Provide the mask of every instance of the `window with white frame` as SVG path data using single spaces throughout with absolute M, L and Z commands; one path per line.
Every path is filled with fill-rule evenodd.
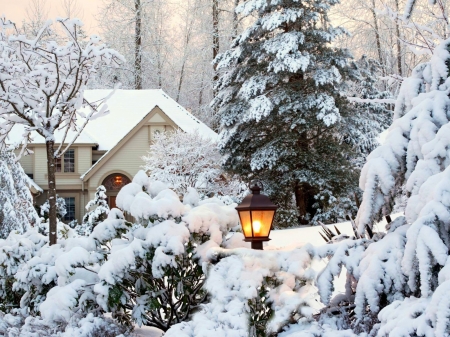
M 75 150 L 73 149 L 68 149 L 64 154 L 62 158 L 56 158 L 55 161 L 55 166 L 56 172 L 60 172 L 71 173 L 75 172 Z
M 65 197 L 64 200 L 65 200 L 66 208 L 66 214 L 64 217 L 64 221 L 69 222 L 73 220 L 75 220 L 76 216 L 75 205 L 75 197 Z

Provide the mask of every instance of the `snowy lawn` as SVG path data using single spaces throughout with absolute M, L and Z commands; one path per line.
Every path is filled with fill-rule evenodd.
M 270 250 L 271 249 L 291 249 L 299 247 L 309 243 L 315 246 L 319 246 L 325 244 L 324 239 L 319 235 L 322 231 L 321 226 L 304 226 L 304 227 L 289 229 L 271 231 L 270 235 L 271 241 L 265 244 L 264 249 Z M 341 223 L 326 226 L 334 231 L 335 231 L 335 225 L 342 234 L 346 234 L 350 236 L 354 235 L 350 221 Z M 374 231 L 385 231 L 386 219 L 374 226 Z M 399 213 L 391 215 L 392 221 L 403 214 Z

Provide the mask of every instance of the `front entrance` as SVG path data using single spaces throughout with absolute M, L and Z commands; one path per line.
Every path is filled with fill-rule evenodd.
M 130 183 L 132 181 L 128 177 L 123 174 L 118 173 L 108 175 L 103 181 L 102 184 L 106 189 L 106 193 L 108 202 L 110 209 L 117 208 L 116 202 L 116 198 L 118 193 L 122 187 Z
M 110 208 L 110 209 L 115 208 L 117 208 L 116 203 L 116 197 L 115 195 L 113 196 L 108 196 L 108 204 Z

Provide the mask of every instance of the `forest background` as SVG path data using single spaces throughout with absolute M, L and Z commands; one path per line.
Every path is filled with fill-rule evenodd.
M 17 23 L 23 33 L 34 34 L 47 19 L 59 16 L 83 19 L 86 35 L 99 34 L 112 47 L 124 55 L 128 62 L 121 69 L 105 70 L 91 88 L 111 88 L 117 82 L 121 82 L 124 89 L 150 89 L 161 88 L 195 115 L 213 128 L 219 126 L 209 105 L 214 95 L 212 85 L 217 76 L 212 61 L 220 53 L 230 48 L 231 41 L 249 24 L 249 19 L 242 19 L 233 11 L 241 0 L 175 0 L 171 1 L 155 0 L 22 0 L 14 1 L 0 0 L 0 6 L 6 10 L 4 14 Z M 402 80 L 410 75 L 413 68 L 428 57 L 440 38 L 447 36 L 448 23 L 435 8 L 424 1 L 417 4 L 413 17 L 407 21 L 403 16 L 406 0 L 346 0 L 333 7 L 330 17 L 333 26 L 343 26 L 350 34 L 337 40 L 338 46 L 348 48 L 356 60 L 365 55 L 378 61 L 382 66 L 379 89 L 383 91 L 389 90 L 395 98 Z M 447 12 L 449 4 L 444 0 L 438 0 L 437 4 Z

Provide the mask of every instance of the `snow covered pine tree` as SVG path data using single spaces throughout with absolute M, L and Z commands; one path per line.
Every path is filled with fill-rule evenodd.
M 97 188 L 94 199 L 88 202 L 85 209 L 89 211 L 84 215 L 82 224 L 75 228 L 79 235 L 88 235 L 92 232 L 96 225 L 102 222 L 106 219 L 108 215 L 110 210 L 109 206 L 107 202 L 106 189 L 102 184 Z
M 34 208 L 33 201 L 28 184 L 28 178 L 19 163 L 15 161 L 15 156 L 12 152 L 6 151 L 0 151 L 0 238 L 6 238 L 12 230 L 22 233 L 32 226 L 36 225 L 40 222 L 39 217 Z
M 345 80 L 356 71 L 349 66 L 350 54 L 345 50 L 331 46 L 332 41 L 345 31 L 330 24 L 327 13 L 336 0 L 304 1 L 285 0 L 275 1 L 265 1 L 249 0 L 240 5 L 237 9 L 244 17 L 257 16 L 256 21 L 233 42 L 231 49 L 220 55 L 215 60 L 220 77 L 216 84 L 217 95 L 211 104 L 218 112 L 222 129 L 219 143 L 222 153 L 226 156 L 224 165 L 225 169 L 249 178 L 256 177 L 265 181 L 271 197 L 282 208 L 289 204 L 294 194 L 298 218 L 295 223 L 308 223 L 318 208 L 325 207 L 339 196 L 350 194 L 350 190 L 357 186 L 357 173 L 351 161 L 359 151 L 344 140 L 342 134 L 348 135 L 356 118 L 350 118 L 355 111 L 343 93 L 346 86 Z
M 353 302 L 355 315 L 352 320 L 354 332 L 365 332 L 377 337 L 394 336 L 448 336 L 450 332 L 450 317 L 448 309 L 450 301 L 450 260 L 449 256 L 450 242 L 450 104 L 450 38 L 436 47 L 429 62 L 418 65 L 413 71 L 411 77 L 404 80 L 396 103 L 394 121 L 389 129 L 385 143 L 370 154 L 361 174 L 360 186 L 364 191 L 362 203 L 356 220 L 361 234 L 383 216 L 391 213 L 395 198 L 405 188 L 408 197 L 404 217 L 400 217 L 390 224 L 387 234 L 371 240 L 362 239 L 351 242 L 344 240 L 334 252 L 329 264 L 319 278 L 322 299 L 326 304 L 331 295 L 333 276 L 339 275 L 342 265 L 349 271 L 347 294 L 342 300 Z M 331 306 L 337 308 L 339 301 L 331 300 Z

